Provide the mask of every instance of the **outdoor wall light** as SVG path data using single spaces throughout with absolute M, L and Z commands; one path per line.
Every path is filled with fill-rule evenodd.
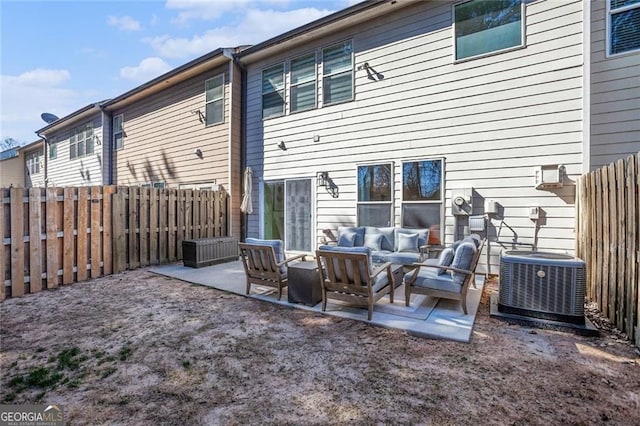
M 328 182 L 327 182 L 329 177 L 328 174 L 328 172 L 318 172 L 317 175 L 317 185 L 320 187 L 326 187 Z
M 202 159 L 203 158 L 203 154 L 201 150 L 202 149 L 197 148 L 196 150 L 195 148 L 194 154 L 198 157 Z
M 192 110 L 191 113 L 193 115 L 197 114 L 200 122 L 203 123 L 205 122 L 205 118 L 203 113 L 198 109 L 196 110 Z
M 285 145 L 284 141 L 279 141 L 281 142 L 277 145 L 281 150 L 286 151 L 287 149 L 286 145 Z

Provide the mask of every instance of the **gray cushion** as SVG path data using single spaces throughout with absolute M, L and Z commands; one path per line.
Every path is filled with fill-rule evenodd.
M 383 237 L 380 250 L 394 251 L 395 244 L 394 235 L 395 227 L 373 227 L 365 226 L 365 236 L 370 233 L 375 234 L 381 234 Z
M 372 288 L 374 292 L 377 292 L 383 288 L 388 284 L 388 276 L 386 272 L 387 271 L 383 271 L 378 274 L 375 278 L 373 283 L 372 284 Z
M 451 265 L 453 267 L 464 270 L 469 270 L 472 262 L 477 250 L 473 242 L 462 242 L 458 247 L 455 252 L 454 258 Z M 452 271 L 452 277 L 455 282 L 459 284 L 462 284 L 467 276 L 466 274 L 461 273 Z
M 389 255 L 393 254 L 394 252 L 386 250 L 382 250 L 378 251 L 372 251 L 371 253 L 372 261 L 375 263 L 383 263 L 388 261 L 387 259 Z
M 383 237 L 383 235 L 378 233 L 365 233 L 364 238 L 364 246 L 369 248 L 373 251 L 380 251 L 382 250 L 381 246 Z
M 408 234 L 400 233 L 398 236 L 398 247 L 397 252 L 418 252 L 418 234 Z
M 356 233 L 356 238 L 355 238 L 353 246 L 363 246 L 364 244 L 364 238 L 365 228 L 363 227 L 349 227 L 341 226 L 339 227 L 338 228 L 338 236 L 339 238 L 341 234 L 345 232 L 352 232 Z
M 450 266 L 454 258 L 455 252 L 451 247 L 443 249 L 438 259 L 437 264 L 444 266 Z M 448 271 L 444 269 L 438 269 L 438 274 L 441 275 L 446 274 Z
M 358 235 L 354 232 L 344 232 L 339 235 L 337 245 L 341 247 L 353 247 L 357 236 Z
M 415 281 L 413 285 L 417 287 L 427 288 L 437 290 L 446 291 L 454 293 L 460 293 L 462 289 L 462 286 L 454 281 L 449 274 L 442 275 L 438 275 L 438 268 L 422 267 L 419 271 Z M 410 279 L 414 272 L 414 271 L 406 273 L 403 280 L 405 284 Z
M 245 242 L 248 244 L 265 245 L 272 246 L 274 250 L 275 254 L 275 259 L 277 263 L 282 262 L 285 258 L 284 253 L 283 244 L 282 240 L 269 240 L 253 238 L 246 238 Z M 286 265 L 282 265 L 280 268 L 280 271 L 283 275 L 287 270 Z M 266 259 L 261 260 L 266 264 Z
M 411 265 L 411 264 L 419 261 L 420 254 L 411 252 L 391 252 L 385 257 L 385 261 L 390 262 L 394 264 L 407 265 Z
M 429 229 L 421 229 L 399 228 L 394 228 L 394 251 L 399 251 L 398 248 L 399 240 L 398 236 L 401 234 L 418 234 L 418 242 L 417 246 L 419 247 L 427 244 L 429 237 Z

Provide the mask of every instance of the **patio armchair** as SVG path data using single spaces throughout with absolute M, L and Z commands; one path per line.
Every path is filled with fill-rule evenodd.
M 366 306 L 368 310 L 368 320 L 372 320 L 373 304 L 388 293 L 392 304 L 394 289 L 391 262 L 386 262 L 373 269 L 371 251 L 368 247 L 339 247 L 323 245 L 315 252 L 319 270 L 322 271 L 322 312 L 326 311 L 327 300 L 331 298 L 359 306 Z
M 468 290 L 471 285 L 475 286 L 475 270 L 486 240 L 474 235 L 457 242 L 450 247 L 444 249 L 438 259 L 429 259 L 421 263 L 413 263 L 414 268 L 404 276 L 406 306 L 410 306 L 410 297 L 412 293 L 421 294 L 435 297 L 461 301 L 462 308 L 465 316 L 468 312 L 466 301 Z
M 278 292 L 277 300 L 281 299 L 283 288 L 288 285 L 287 270 L 287 265 L 293 261 L 300 260 L 305 261 L 305 255 L 303 254 L 285 258 L 283 248 L 283 244 L 281 240 L 263 240 L 247 238 L 245 243 L 238 243 L 240 254 L 245 272 L 246 276 L 246 294 L 249 295 L 251 285 L 261 285 L 276 288 Z

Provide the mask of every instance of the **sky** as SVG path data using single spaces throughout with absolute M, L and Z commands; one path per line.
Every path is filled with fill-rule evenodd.
M 0 140 L 11 137 L 22 145 L 37 141 L 36 131 L 47 124 L 39 117 L 45 112 L 63 117 L 90 104 L 117 96 L 217 48 L 255 44 L 354 4 L 360 0 L 114 0 L 102 1 L 86 0 L 62 1 L 0 0 Z

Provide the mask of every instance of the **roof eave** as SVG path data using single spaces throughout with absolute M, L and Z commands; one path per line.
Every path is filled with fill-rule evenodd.
M 86 106 L 64 117 L 59 119 L 36 131 L 35 133 L 40 136 L 41 134 L 46 136 L 46 135 L 62 128 L 63 127 L 70 125 L 77 121 L 84 119 L 100 111 L 101 109 L 101 103 L 94 103 Z

